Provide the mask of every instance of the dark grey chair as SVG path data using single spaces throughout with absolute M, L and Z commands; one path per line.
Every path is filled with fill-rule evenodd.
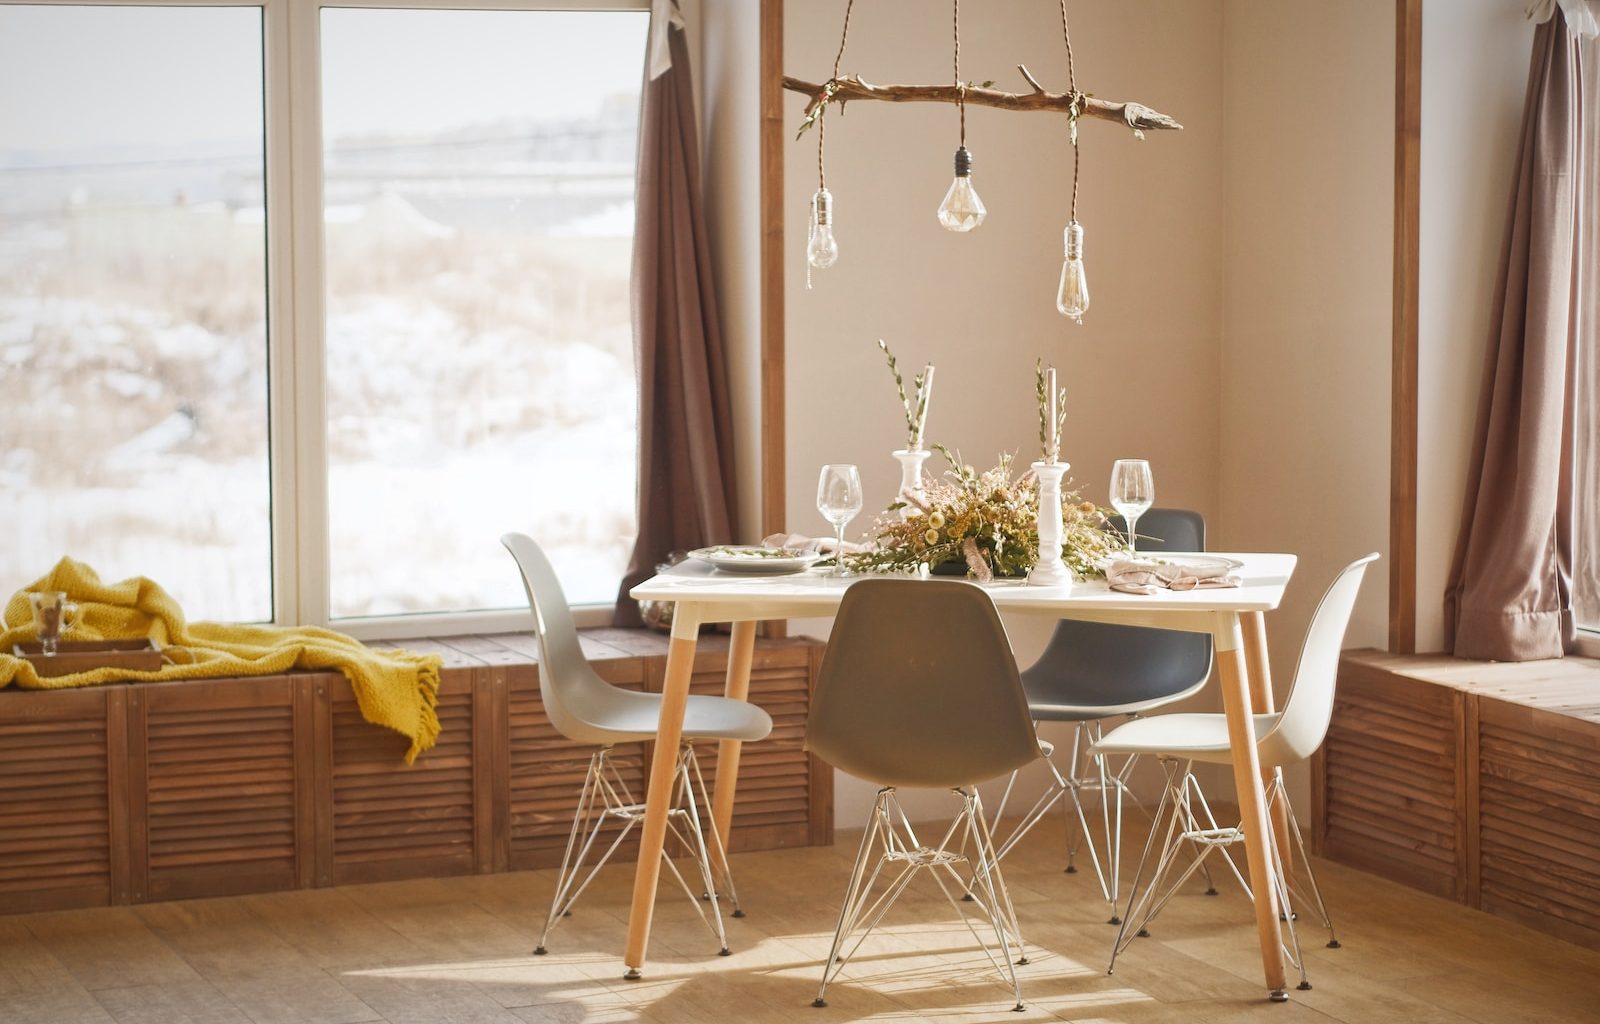
M 1015 994 L 1017 1010 L 1023 1009 L 1015 963 L 1027 963 L 1012 904 L 999 869 L 975 784 L 1011 773 L 1042 755 L 1005 629 L 987 593 L 964 580 L 865 579 L 850 586 L 840 605 L 816 685 L 806 733 L 806 748 L 840 769 L 880 787 L 857 854 L 814 1006 L 825 1006 L 826 989 L 918 873 L 930 873 Z M 896 797 L 899 787 L 949 789 L 962 801 L 959 812 L 935 843 L 921 841 Z M 997 947 L 991 951 L 959 899 L 969 888 L 984 925 L 993 929 Z M 872 890 L 882 876 L 886 883 L 875 896 Z M 846 940 L 860 930 L 847 952 Z M 965 864 L 971 880 L 957 869 Z
M 1043 655 L 1021 675 L 1033 720 L 1074 723 L 1069 762 L 1065 773 L 1053 762 L 1051 745 L 1044 744 L 1052 783 L 999 848 L 1001 858 L 1059 802 L 1066 816 L 1069 833 L 1067 873 L 1076 873 L 1075 857 L 1080 840 L 1087 847 L 1096 876 L 1111 912 L 1110 923 L 1119 925 L 1120 841 L 1123 799 L 1136 758 L 1130 756 L 1113 769 L 1105 757 L 1089 755 L 1088 746 L 1100 738 L 1104 720 L 1125 715 L 1140 715 L 1190 696 L 1203 687 L 1209 675 L 1212 655 L 1209 635 L 1142 627 L 1064 620 L 1059 623 Z M 1162 551 L 1189 552 L 1205 550 L 1204 519 L 1198 512 L 1154 507 L 1138 518 L 1138 551 L 1158 557 Z M 1105 866 L 1092 836 L 1084 806 L 1085 794 L 1097 794 L 1102 814 Z M 997 826 L 1017 777 L 1013 773 L 994 816 Z M 1110 527 L 1121 534 L 1127 532 L 1121 517 L 1114 517 Z

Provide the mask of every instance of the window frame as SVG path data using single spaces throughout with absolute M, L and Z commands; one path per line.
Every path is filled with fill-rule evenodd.
M 272 621 L 276 624 L 333 626 L 358 638 L 375 639 L 521 630 L 529 627 L 528 608 L 330 619 L 331 582 L 328 489 L 323 207 L 324 203 L 320 25 L 323 8 L 527 11 L 650 11 L 650 0 L 211 0 L 0 0 L 7 6 L 128 7 L 245 7 L 262 11 L 262 42 L 266 266 Z M 578 625 L 609 625 L 615 604 L 574 606 Z

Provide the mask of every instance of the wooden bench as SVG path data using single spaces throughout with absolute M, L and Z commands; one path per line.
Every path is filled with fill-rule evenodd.
M 1600 660 L 1576 658 L 1518 664 L 1465 661 L 1443 656 L 1400 656 L 1367 650 L 1347 652 L 1342 660 L 1332 727 L 1312 772 L 1314 844 L 1323 855 L 1593 948 L 1600 948 Z
M 344 676 L 327 673 L 106 686 L 58 691 L 0 690 L 0 914 L 550 866 L 560 861 L 590 750 L 563 739 L 545 717 L 538 693 L 538 648 L 530 635 L 510 634 L 385 642 L 443 656 L 439 744 L 407 767 L 405 738 L 364 722 Z M 758 641 L 749 697 L 774 716 L 774 734 L 744 750 L 730 846 L 734 851 L 832 843 L 832 772 L 801 749 L 810 695 L 822 647 L 813 640 Z M 665 637 L 645 631 L 601 629 L 582 631 L 584 651 L 604 679 L 648 692 L 660 689 L 667 645 Z M 722 692 L 727 639 L 708 635 L 700 644 L 693 692 Z M 627 758 L 641 794 L 649 751 Z M 702 766 L 715 774 L 715 748 L 702 752 Z

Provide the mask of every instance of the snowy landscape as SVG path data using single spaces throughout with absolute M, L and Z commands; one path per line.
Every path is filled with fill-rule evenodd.
M 635 533 L 636 401 L 628 298 L 636 96 L 613 97 L 583 123 L 479 124 L 453 132 L 332 144 L 327 154 L 326 275 L 327 434 L 332 606 L 334 617 L 518 607 L 525 599 L 499 534 L 521 530 L 545 543 L 577 603 L 611 601 Z M 169 153 L 52 153 L 48 161 L 0 146 L 0 527 L 0 590 L 24 586 L 68 553 L 111 578 L 145 574 L 167 586 L 193 618 L 264 620 L 272 617 L 266 268 L 260 156 L 227 152 L 157 167 Z

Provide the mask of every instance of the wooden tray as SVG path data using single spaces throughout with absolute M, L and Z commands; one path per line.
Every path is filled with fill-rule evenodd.
M 96 668 L 111 667 L 142 671 L 155 671 L 161 668 L 163 661 L 162 651 L 152 639 L 85 641 L 59 640 L 55 656 L 44 656 L 39 642 L 16 643 L 13 654 L 30 662 L 41 677 L 53 677 L 89 671 Z

